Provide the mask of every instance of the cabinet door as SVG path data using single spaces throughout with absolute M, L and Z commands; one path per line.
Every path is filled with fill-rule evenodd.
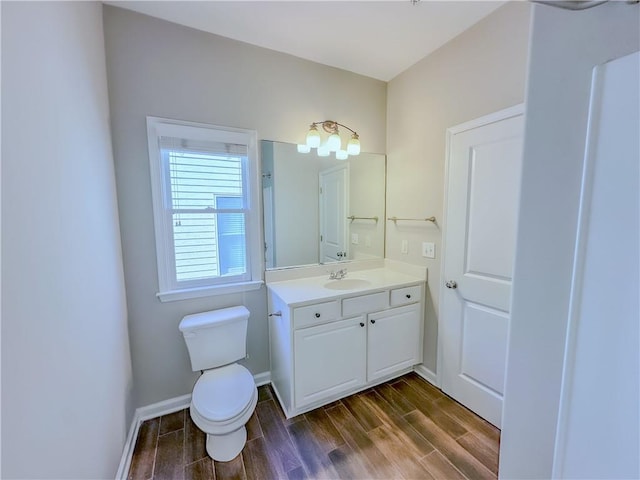
M 353 389 L 364 384 L 366 380 L 366 328 L 364 315 L 349 319 L 297 330 L 294 335 L 295 367 L 295 402 L 297 408 L 328 398 L 345 391 Z
M 421 362 L 418 357 L 420 337 L 420 315 L 419 304 L 415 304 L 368 315 L 367 379 L 370 381 L 384 377 L 395 372 L 412 366 Z

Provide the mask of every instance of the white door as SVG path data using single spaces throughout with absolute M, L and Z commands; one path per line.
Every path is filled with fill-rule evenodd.
M 347 229 L 348 193 L 348 164 L 321 171 L 319 175 L 320 191 L 320 259 L 321 263 L 340 261 L 347 258 Z
M 439 326 L 439 344 L 441 359 L 441 386 L 445 392 L 499 428 L 501 424 L 510 300 L 521 170 L 523 124 L 522 107 L 518 106 L 448 129 L 447 185 L 443 258 L 443 279 Z
M 566 380 L 562 392 L 557 445 L 553 478 L 640 478 L 640 364 L 640 328 L 640 132 L 640 51 L 596 67 L 593 79 L 586 154 L 581 199 L 580 216 L 574 273 L 567 347 L 563 376 Z M 606 388 L 602 388 L 602 380 L 606 379 Z

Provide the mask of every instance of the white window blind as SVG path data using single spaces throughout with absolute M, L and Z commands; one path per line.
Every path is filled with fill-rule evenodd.
M 250 225 L 253 219 L 249 177 L 250 151 L 248 142 L 237 142 L 243 136 L 227 135 L 232 141 L 224 141 L 224 133 L 213 129 L 209 139 L 201 127 L 191 131 L 187 128 L 177 129 L 172 125 L 167 136 L 157 125 L 154 131 L 161 176 L 161 233 L 156 227 L 156 235 L 164 237 L 161 242 L 163 253 L 159 255 L 159 266 L 165 278 L 160 275 L 161 291 L 220 285 L 251 280 L 255 275 L 255 267 L 252 272 L 250 239 L 258 236 L 249 234 L 260 229 Z M 152 144 L 152 134 L 150 129 L 150 153 Z

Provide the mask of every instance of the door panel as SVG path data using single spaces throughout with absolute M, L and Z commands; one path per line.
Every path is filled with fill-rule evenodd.
M 449 145 L 443 267 L 444 281 L 454 288 L 443 288 L 440 315 L 441 383 L 444 391 L 495 425 L 500 426 L 504 383 L 509 309 L 519 194 L 522 150 L 522 108 L 515 107 L 449 130 Z
M 461 365 L 460 370 L 461 374 L 496 393 L 499 395 L 503 395 L 507 332 L 509 317 L 503 312 L 467 302 L 464 308 L 464 314 L 461 338 L 462 342 L 461 351 Z
M 466 258 L 465 273 L 470 273 L 485 277 L 510 281 L 512 275 L 515 246 L 515 221 L 517 217 L 517 203 L 512 200 L 518 196 L 520 171 L 518 163 L 511 160 L 521 153 L 521 139 L 513 138 L 504 141 L 474 146 L 470 151 L 469 193 L 467 222 L 468 236 L 466 244 Z M 495 232 L 503 232 L 504 236 L 501 242 L 495 242 Z

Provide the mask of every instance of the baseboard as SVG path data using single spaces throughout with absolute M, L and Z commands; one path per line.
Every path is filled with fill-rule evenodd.
M 137 436 L 140 426 L 144 421 L 172 413 L 189 407 L 191 400 L 191 394 L 183 395 L 135 409 L 132 421 L 123 450 L 122 457 L 116 475 L 116 480 L 126 480 L 128 475 Z M 261 386 L 270 383 L 270 371 L 254 375 L 254 380 L 257 386 Z
M 136 410 L 136 414 L 141 422 L 150 419 L 169 414 L 189 407 L 191 399 L 191 394 L 186 394 L 181 396 L 177 397 L 153 404 L 147 406 L 141 407 Z
M 126 480 L 128 475 L 136 440 L 141 422 L 137 416 L 137 409 L 134 414 L 124 447 L 121 459 L 115 478 L 117 480 Z
M 177 397 L 153 404 L 138 408 L 135 410 L 131 426 L 123 449 L 123 453 L 119 467 L 115 478 L 118 480 L 126 480 L 130 466 L 137 436 L 140 426 L 144 421 L 181 410 L 189 406 L 191 399 L 191 394 L 188 394 Z
M 422 364 L 421 364 L 414 367 L 414 371 L 420 376 L 432 384 L 439 389 L 437 374 L 432 371 Z
M 271 382 L 270 377 L 270 371 L 266 371 L 268 372 L 264 372 L 254 375 L 254 380 L 257 386 L 260 386 L 268 384 Z

